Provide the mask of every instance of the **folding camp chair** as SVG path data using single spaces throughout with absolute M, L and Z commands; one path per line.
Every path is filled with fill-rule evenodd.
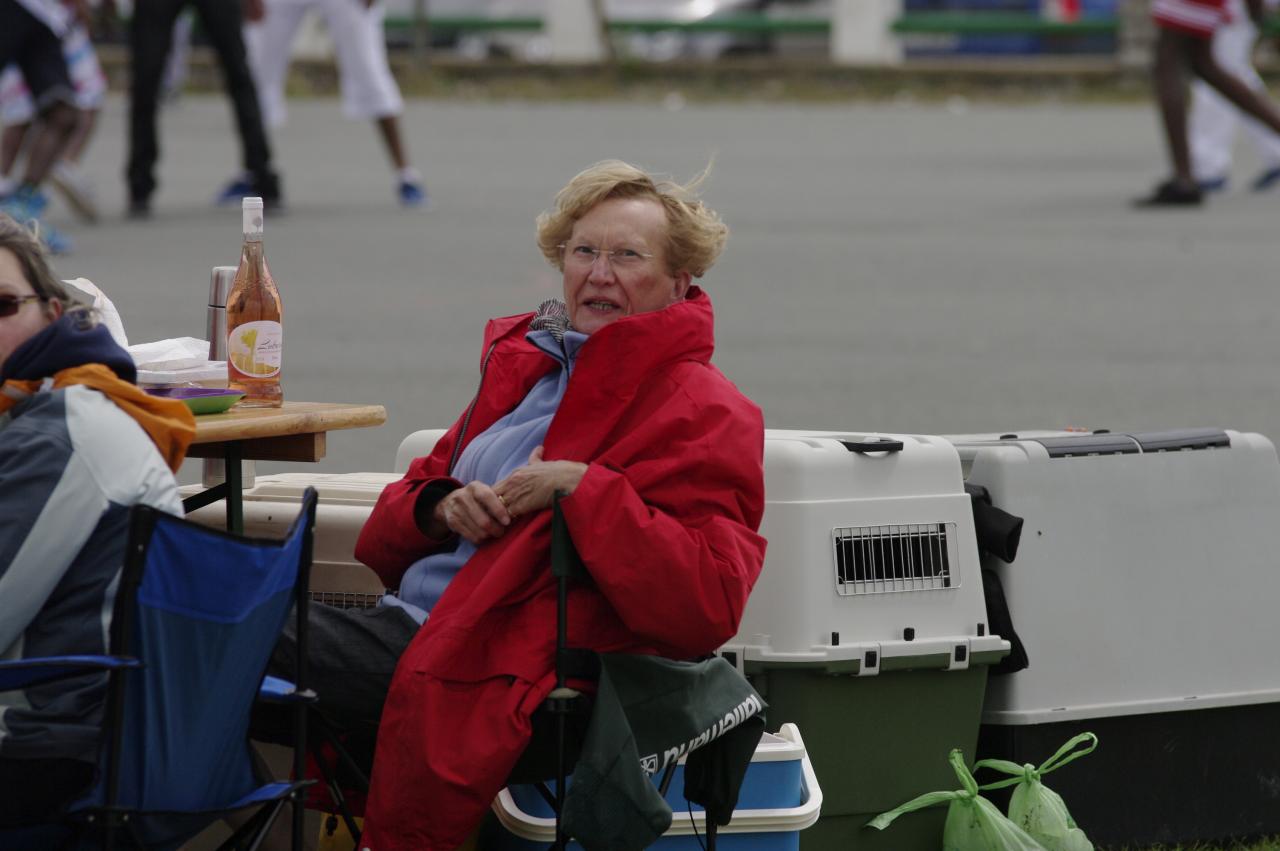
M 553 811 L 555 819 L 555 840 L 552 851 L 564 851 L 571 837 L 563 831 L 561 822 L 569 776 L 577 760 L 593 707 L 593 697 L 571 686 L 570 681 L 592 681 L 600 677 L 600 659 L 594 651 L 568 646 L 569 588 L 574 582 L 590 582 L 590 576 L 574 544 L 560 506 L 562 493 L 557 492 L 552 509 L 551 571 L 557 583 L 556 666 L 556 686 L 532 718 L 534 734 L 529 748 L 516 765 L 509 783 L 532 783 Z M 706 818 L 706 850 L 715 851 L 717 832 L 715 819 Z M 658 786 L 660 795 L 666 796 L 676 765 L 674 761 L 666 766 Z M 555 762 L 554 791 L 548 788 L 545 767 L 549 760 Z M 553 743 L 550 759 L 547 750 L 547 739 Z
M 305 688 L 308 587 L 317 494 L 308 487 L 298 517 L 283 541 L 252 539 L 216 531 L 142 506 L 132 509 L 126 556 L 111 626 L 110 656 L 31 659 L 0 663 L 0 691 L 25 688 L 67 677 L 109 671 L 98 784 L 73 807 L 59 845 L 79 849 L 96 836 L 103 847 L 174 848 L 226 813 L 252 806 L 259 810 L 223 844 L 223 848 L 257 847 L 287 801 L 294 800 L 293 848 L 302 848 L 302 791 L 309 781 L 258 783 L 247 734 L 250 712 L 256 698 L 294 704 L 295 728 L 294 778 L 303 777 L 306 706 L 316 697 Z M 298 651 L 293 684 L 263 674 L 291 607 L 296 606 Z M 0 848 L 16 842 L 0 831 Z M 38 848 L 59 847 L 46 839 Z
M 551 570 L 557 581 L 556 686 L 532 718 L 533 736 L 508 780 L 508 784 L 533 784 L 554 812 L 556 829 L 555 851 L 564 851 L 570 838 L 562 831 L 561 822 L 568 777 L 577 760 L 593 710 L 593 696 L 572 687 L 571 682 L 595 681 L 600 677 L 601 662 L 594 650 L 568 647 L 568 591 L 573 582 L 590 582 L 590 576 L 573 543 L 559 504 L 562 494 L 557 494 L 552 510 Z M 319 745 L 321 740 L 328 745 L 337 763 L 343 766 L 352 789 L 368 792 L 368 780 L 346 752 L 337 736 L 317 716 L 313 715 L 319 735 L 313 737 L 313 754 L 335 805 L 359 848 L 360 833 L 337 778 L 338 764 L 330 765 Z M 706 819 L 706 848 L 711 851 L 716 848 L 717 825 L 713 817 Z M 665 797 L 677 765 L 672 761 L 666 766 L 658 791 Z M 546 783 L 554 779 L 554 792 Z

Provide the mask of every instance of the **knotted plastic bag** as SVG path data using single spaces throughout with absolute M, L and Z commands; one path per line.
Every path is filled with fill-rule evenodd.
M 1020 766 L 1008 761 L 993 759 L 979 761 L 974 767 L 975 773 L 983 767 L 1013 775 L 1010 779 L 982 785 L 983 790 L 1001 788 L 1016 784 L 1009 806 L 1008 818 L 1034 838 L 1049 851 L 1093 851 L 1093 845 L 1072 818 L 1062 797 L 1041 783 L 1041 776 L 1093 751 L 1098 743 L 1096 735 L 1086 732 L 1072 738 L 1038 768 L 1030 764 Z M 1088 744 L 1083 750 L 1076 748 Z
M 1042 845 L 1003 815 L 995 805 L 980 796 L 978 785 L 965 765 L 961 751 L 957 749 L 950 752 L 949 761 L 963 786 L 963 790 L 927 793 L 871 820 L 868 825 L 879 830 L 886 828 L 900 815 L 946 802 L 950 803 L 943 833 L 942 851 L 1046 851 Z

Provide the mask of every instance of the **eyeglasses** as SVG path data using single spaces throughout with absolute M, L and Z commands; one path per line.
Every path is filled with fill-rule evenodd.
M 7 317 L 15 315 L 23 304 L 30 301 L 44 301 L 47 300 L 38 295 L 26 295 L 22 296 L 4 295 L 0 295 L 0 317 Z
M 640 268 L 656 255 L 628 248 L 602 249 L 584 244 L 571 245 L 561 244 L 557 246 L 561 250 L 563 262 L 567 265 L 580 268 L 587 268 L 593 265 L 598 257 L 603 255 L 614 269 L 618 271 L 634 270 Z

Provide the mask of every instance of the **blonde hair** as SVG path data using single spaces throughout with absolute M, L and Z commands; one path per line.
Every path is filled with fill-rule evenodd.
M 693 277 L 701 277 L 716 261 L 728 238 L 728 227 L 720 220 L 719 215 L 696 198 L 695 192 L 709 174 L 710 166 L 686 185 L 665 179 L 656 179 L 637 167 L 618 160 L 607 160 L 592 165 L 578 174 L 557 194 L 555 210 L 541 213 L 537 219 L 537 244 L 552 266 L 563 269 L 560 246 L 568 241 L 576 222 L 602 201 L 613 199 L 647 198 L 658 202 L 664 209 L 667 225 L 665 249 L 666 262 L 670 272 L 688 271 Z

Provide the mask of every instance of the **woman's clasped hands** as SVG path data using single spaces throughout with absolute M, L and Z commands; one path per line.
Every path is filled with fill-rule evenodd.
M 518 468 L 493 487 L 476 480 L 451 492 L 437 503 L 432 518 L 431 535 L 442 538 L 451 531 L 476 545 L 502 536 L 508 526 L 518 518 L 551 507 L 556 491 L 572 494 L 588 469 L 587 464 L 571 461 L 543 461 L 543 446 L 537 446 L 530 455 L 527 465 Z

